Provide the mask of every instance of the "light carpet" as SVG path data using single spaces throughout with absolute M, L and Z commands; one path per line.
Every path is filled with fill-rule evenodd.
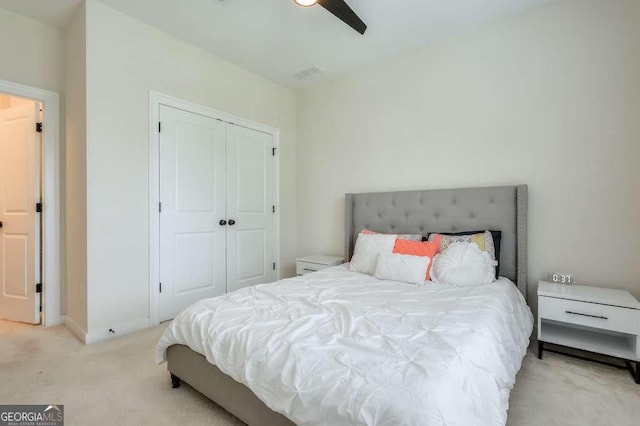
M 172 390 L 165 365 L 156 365 L 153 360 L 154 347 L 166 325 L 156 327 L 101 343 L 85 346 L 80 342 L 63 326 L 45 329 L 40 327 L 24 328 L 19 332 L 0 335 L 0 404 L 18 403 L 65 404 L 66 425 L 175 425 L 179 424 L 200 425 L 238 425 L 242 423 L 187 385 Z M 638 425 L 640 421 L 640 385 L 635 384 L 627 371 L 546 352 L 543 360 L 538 360 L 531 349 L 525 359 L 510 400 L 508 425 Z

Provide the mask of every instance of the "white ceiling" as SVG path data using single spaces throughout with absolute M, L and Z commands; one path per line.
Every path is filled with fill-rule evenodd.
M 299 87 L 371 64 L 375 64 L 398 54 L 411 51 L 434 41 L 556 0 L 347 0 L 350 5 L 370 27 L 363 37 L 319 6 L 304 8 L 295 5 L 292 0 L 101 0 L 105 4 L 159 28 L 175 36 L 287 86 Z M 81 0 L 0 0 L 1 7 L 63 28 Z M 297 80 L 292 74 L 315 65 L 323 71 L 304 80 Z

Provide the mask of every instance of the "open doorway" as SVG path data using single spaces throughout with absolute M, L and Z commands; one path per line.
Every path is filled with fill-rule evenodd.
M 0 93 L 0 332 L 15 331 L 24 328 L 16 323 L 40 324 L 42 307 L 41 291 L 43 255 L 42 244 L 42 187 L 43 107 L 42 103 L 29 99 Z
M 42 207 L 41 218 L 42 228 L 40 236 L 43 255 L 41 264 L 42 278 L 41 284 L 42 312 L 42 323 L 45 327 L 54 326 L 62 323 L 63 317 L 62 312 L 62 298 L 63 290 L 61 280 L 63 253 L 61 241 L 62 230 L 60 189 L 61 182 L 60 109 L 60 95 L 51 91 L 4 80 L 0 80 L 0 93 L 42 104 L 42 161 L 41 165 L 42 177 Z

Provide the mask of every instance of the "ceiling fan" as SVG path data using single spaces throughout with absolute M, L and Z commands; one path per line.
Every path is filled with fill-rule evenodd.
M 361 34 L 365 33 L 367 26 L 349 6 L 344 0 L 294 0 L 295 3 L 301 6 L 308 7 L 318 4 L 323 7 L 345 23 Z

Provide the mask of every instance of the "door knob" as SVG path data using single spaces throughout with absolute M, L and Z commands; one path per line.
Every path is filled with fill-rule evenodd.
M 221 226 L 225 226 L 227 223 L 227 221 L 223 219 L 219 221 L 219 225 Z
M 228 222 L 230 226 L 236 225 L 234 224 L 236 223 L 235 220 L 231 219 L 232 220 L 228 220 L 230 221 Z

